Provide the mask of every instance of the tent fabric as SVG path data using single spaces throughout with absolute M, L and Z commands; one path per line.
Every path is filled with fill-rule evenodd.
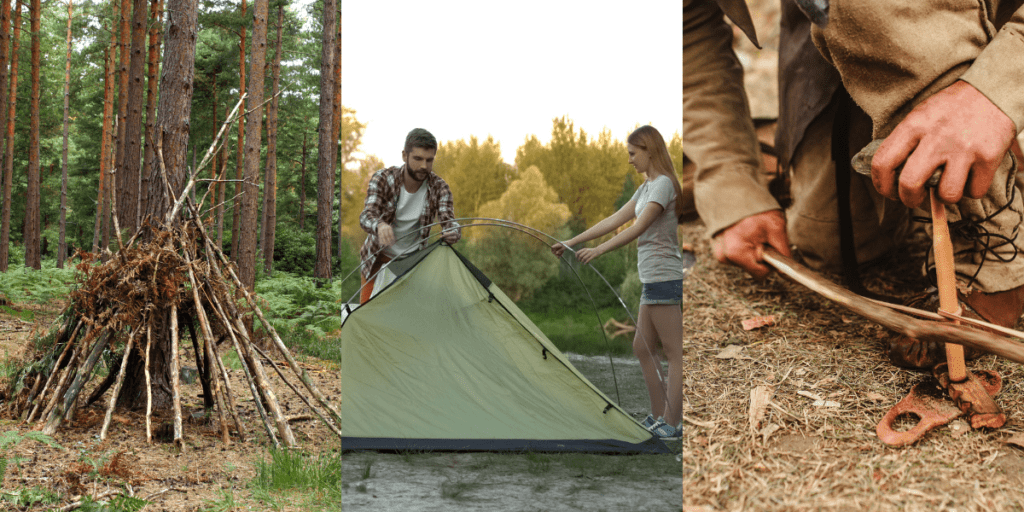
M 668 448 L 587 380 L 501 290 L 453 248 L 445 244 L 434 244 L 391 269 L 398 277 L 389 286 L 348 315 L 341 327 L 343 391 L 343 450 L 572 451 L 611 453 L 669 453 Z

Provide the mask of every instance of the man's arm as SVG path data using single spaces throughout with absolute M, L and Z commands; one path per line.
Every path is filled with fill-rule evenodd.
M 442 233 L 442 238 L 450 245 L 458 242 L 461 238 L 461 227 L 458 222 L 454 221 L 455 218 L 453 197 L 449 186 L 442 180 L 438 180 L 440 188 L 439 200 L 437 209 L 438 213 L 438 219 L 441 223 Z
M 715 237 L 722 250 L 715 253 L 720 261 L 736 264 L 757 277 L 767 273 L 767 268 L 760 264 L 760 245 L 767 242 L 781 252 L 788 254 L 788 243 L 779 205 L 768 191 L 762 177 L 757 141 L 743 85 L 743 70 L 732 48 L 732 32 L 714 0 L 688 0 L 684 2 L 683 95 L 684 146 L 688 155 L 697 165 L 694 193 L 697 210 L 708 228 L 708 234 Z
M 394 233 L 392 227 L 381 220 L 382 211 L 385 201 L 383 194 L 386 178 L 384 170 L 380 170 L 373 175 L 369 183 L 363 210 L 359 217 L 361 229 L 377 237 L 378 242 L 384 247 L 389 247 L 395 242 Z

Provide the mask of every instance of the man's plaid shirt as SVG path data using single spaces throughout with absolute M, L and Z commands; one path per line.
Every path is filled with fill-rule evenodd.
M 399 196 L 399 189 L 403 186 L 405 166 L 392 167 L 376 171 L 369 183 L 364 208 L 359 218 L 361 226 L 368 234 L 360 252 L 362 266 L 361 273 L 364 279 L 369 279 L 374 264 L 381 255 L 382 249 L 377 236 L 377 226 L 381 221 L 393 226 L 395 219 Z M 436 216 L 442 224 L 443 229 L 455 228 L 456 236 L 462 238 L 459 224 L 455 220 L 452 194 L 449 187 L 443 179 L 431 172 L 422 186 L 427 186 L 427 199 L 425 208 L 419 219 L 420 226 L 424 226 L 421 232 L 421 248 L 426 246 L 430 230 L 428 226 Z

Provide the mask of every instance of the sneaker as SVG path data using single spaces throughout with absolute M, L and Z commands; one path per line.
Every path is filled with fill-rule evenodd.
M 973 291 L 965 295 L 958 292 L 958 297 L 963 310 L 963 316 L 987 321 L 1004 327 L 1013 328 L 1024 312 L 1024 285 L 1007 291 L 991 293 Z M 944 343 L 933 341 L 922 341 L 902 335 L 897 335 L 889 344 L 889 358 L 892 363 L 903 368 L 922 370 L 930 370 L 946 360 Z M 921 309 L 936 310 L 938 302 L 936 289 L 931 288 L 927 292 L 908 301 L 907 305 Z M 965 346 L 965 358 L 974 359 L 980 356 L 982 352 Z
M 640 423 L 644 428 L 649 430 L 649 429 L 658 422 L 655 419 L 652 414 L 648 414 L 646 418 Z
M 658 418 L 655 424 L 647 429 L 653 434 L 663 440 L 676 440 L 681 439 L 681 428 L 674 427 L 665 423 L 662 418 Z

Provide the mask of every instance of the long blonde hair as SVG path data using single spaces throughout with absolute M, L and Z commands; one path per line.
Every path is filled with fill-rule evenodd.
M 682 223 L 683 210 L 682 189 L 676 174 L 675 169 L 663 137 L 657 129 L 649 125 L 644 125 L 633 131 L 627 138 L 627 142 L 648 152 L 651 159 L 652 173 L 666 175 L 671 181 L 676 192 L 675 211 L 678 223 Z

